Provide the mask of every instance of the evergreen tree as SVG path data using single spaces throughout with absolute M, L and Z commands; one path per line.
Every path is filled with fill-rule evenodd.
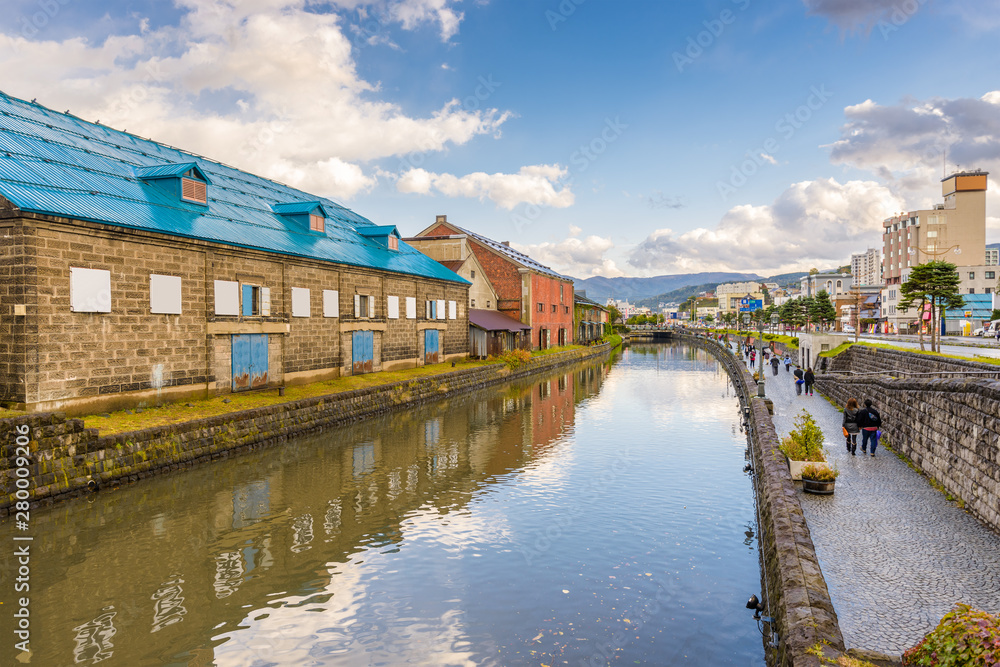
M 807 327 L 813 322 L 812 316 L 814 297 L 809 297 L 807 296 L 798 298 L 798 308 L 800 312 L 800 317 L 804 326 Z
M 922 317 L 926 304 L 930 304 L 930 329 L 931 351 L 940 351 L 940 345 L 937 336 L 939 313 L 944 309 L 956 309 L 964 307 L 964 300 L 959 291 L 960 279 L 954 264 L 942 261 L 932 261 L 913 267 L 908 280 L 901 285 L 899 309 L 907 311 L 915 304 L 919 304 L 918 311 Z M 921 350 L 924 350 L 922 328 L 920 334 Z
M 823 288 L 817 294 L 809 308 L 810 319 L 814 322 L 822 324 L 829 324 L 836 320 L 837 315 L 835 307 L 828 292 Z

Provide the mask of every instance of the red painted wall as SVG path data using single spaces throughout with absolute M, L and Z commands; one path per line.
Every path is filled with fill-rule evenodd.
M 559 329 L 565 330 L 564 344 L 570 344 L 573 340 L 573 292 L 572 283 L 542 274 L 531 273 L 531 286 L 532 302 L 530 306 L 530 322 L 532 326 L 533 345 L 536 349 L 540 347 L 540 333 L 542 329 L 550 329 L 550 346 L 559 345 Z M 542 303 L 542 312 L 538 312 L 538 303 Z M 560 287 L 562 287 L 562 295 L 560 299 Z

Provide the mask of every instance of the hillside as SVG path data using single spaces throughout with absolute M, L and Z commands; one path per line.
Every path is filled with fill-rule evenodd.
M 725 282 L 738 282 L 761 279 L 759 275 L 744 273 L 706 272 L 705 273 L 664 275 L 646 278 L 624 277 L 608 278 L 599 276 L 581 280 L 574 279 L 574 290 L 579 291 L 586 291 L 587 297 L 602 302 L 609 298 L 634 300 L 655 297 L 691 285 L 710 284 L 715 285 Z
M 695 274 L 687 274 L 675 276 L 662 276 L 655 278 L 603 279 L 607 280 L 654 281 L 663 278 L 677 278 L 682 279 L 682 285 L 671 290 L 648 296 L 636 296 L 630 297 L 620 296 L 616 293 L 615 298 L 620 299 L 627 298 L 638 306 L 644 306 L 656 309 L 659 303 L 680 303 L 690 297 L 706 291 L 714 291 L 717 286 L 724 282 L 740 282 L 748 280 L 758 280 L 762 282 L 777 282 L 781 287 L 790 286 L 797 287 L 801 278 L 808 274 L 804 272 L 793 272 L 762 278 L 753 274 L 713 274 L 709 273 Z M 719 276 L 739 276 L 698 283 L 692 281 L 702 276 Z M 595 297 L 590 291 L 588 287 L 587 296 L 600 302 L 604 302 L 608 297 L 599 294 Z M 580 281 L 576 283 L 575 289 L 579 289 L 579 285 L 588 281 Z M 643 285 L 639 284 L 636 289 L 643 289 Z

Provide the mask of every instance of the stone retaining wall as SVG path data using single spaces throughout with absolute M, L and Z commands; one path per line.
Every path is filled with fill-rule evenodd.
M 923 472 L 942 486 L 947 492 L 965 503 L 965 508 L 995 531 L 1000 532 L 1000 381 L 978 378 L 899 379 L 885 376 L 858 377 L 828 374 L 817 376 L 816 389 L 842 406 L 852 396 L 861 401 L 871 397 L 883 420 L 882 430 L 889 446 L 909 459 Z
M 903 351 L 856 345 L 831 358 L 827 372 L 874 373 L 888 375 L 897 375 L 906 374 L 911 376 L 921 373 L 931 374 L 940 373 L 973 373 L 992 372 L 1000 374 L 1000 367 L 995 365 Z
M 17 500 L 34 503 L 107 485 L 131 481 L 205 461 L 227 457 L 235 451 L 281 443 L 293 437 L 343 423 L 415 405 L 544 372 L 567 364 L 608 354 L 611 345 L 604 345 L 541 356 L 513 372 L 501 363 L 374 387 L 269 406 L 193 421 L 101 437 L 95 429 L 85 428 L 82 419 L 67 419 L 63 413 L 37 413 L 0 420 L 0 485 L 4 489 L 0 502 L 0 517 L 8 514 Z M 19 461 L 16 436 L 27 427 L 29 456 Z M 28 469 L 28 493 L 17 497 L 17 470 Z
M 756 384 L 745 365 L 717 342 L 702 336 L 675 333 L 676 339 L 703 346 L 719 359 L 741 392 L 741 403 L 746 407 L 749 396 L 751 433 L 750 438 L 760 524 L 758 536 L 762 555 L 766 594 L 764 615 L 774 618 L 773 628 L 778 636 L 777 649 L 770 645 L 770 637 L 765 637 L 765 648 L 768 665 L 775 667 L 819 667 L 823 664 L 817 656 L 807 653 L 809 649 L 825 641 L 826 656 L 835 657 L 846 649 L 838 621 L 801 506 L 798 494 L 779 446 L 779 441 L 765 400 L 756 396 Z

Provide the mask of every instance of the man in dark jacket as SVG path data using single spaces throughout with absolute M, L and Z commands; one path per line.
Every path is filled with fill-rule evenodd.
M 881 424 L 881 418 L 879 412 L 873 407 L 873 401 L 870 399 L 864 399 L 865 407 L 859 410 L 857 416 L 857 423 L 861 430 L 862 436 L 862 454 L 866 453 L 868 442 L 871 441 L 870 455 L 875 458 L 875 451 L 878 444 Z
M 806 392 L 809 396 L 813 396 L 813 385 L 815 381 L 815 377 L 811 367 L 808 367 L 805 372 L 803 376 L 804 382 L 804 388 Z
M 802 387 L 804 383 L 804 375 L 802 369 L 797 367 L 793 372 L 795 379 L 796 395 L 801 395 L 802 391 Z

